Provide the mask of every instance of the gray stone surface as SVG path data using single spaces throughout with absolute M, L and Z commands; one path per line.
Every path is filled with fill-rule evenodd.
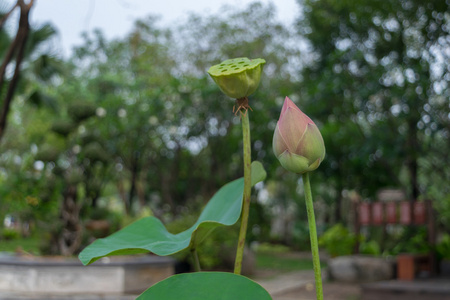
M 246 246 L 244 249 L 244 257 L 242 263 L 242 267 L 241 274 L 245 276 L 250 276 L 255 273 L 256 263 L 256 256 L 254 252 L 250 248 Z M 226 267 L 230 270 L 234 269 L 236 250 L 235 248 L 227 247 L 223 247 L 223 249 L 221 252 L 221 259 Z
M 306 271 L 297 271 L 291 272 L 284 274 L 279 275 L 275 278 L 267 279 L 256 280 L 260 285 L 268 291 L 271 296 L 275 296 L 294 290 L 303 286 L 309 283 L 314 283 L 314 270 L 308 270 Z M 324 273 L 321 274 L 324 275 Z
M 352 256 L 344 256 L 333 258 L 328 261 L 328 270 L 330 278 L 337 281 L 348 282 L 371 282 L 392 279 L 394 276 L 394 263 L 390 260 L 367 256 L 356 255 Z
M 29 293 L 7 292 L 0 292 L 0 299 L 3 300 L 26 300 L 24 299 L 31 300 L 132 300 L 136 299 L 139 295 L 120 295 L 98 294 L 90 294 L 65 295 L 39 294 Z
M 107 294 L 114 298 L 129 293 L 135 293 L 139 294 L 150 286 L 174 274 L 174 261 L 170 258 L 145 255 L 145 256 L 105 258 L 89 266 L 83 266 L 77 259 L 30 257 L 0 257 L 0 292 L 12 294 L 16 293 L 29 294 L 39 298 L 46 294 L 59 295 L 96 294 Z

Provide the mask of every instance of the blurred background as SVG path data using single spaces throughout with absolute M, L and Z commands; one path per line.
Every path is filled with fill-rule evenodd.
M 232 112 L 234 100 L 225 97 L 207 74 L 209 67 L 226 59 L 237 57 L 264 58 L 266 62 L 260 87 L 250 98 L 251 107 L 252 159 L 261 161 L 268 172 L 267 180 L 254 188 L 249 229 L 249 241 L 301 250 L 309 250 L 309 234 L 300 177 L 284 171 L 272 153 L 272 137 L 284 98 L 288 96 L 318 124 L 324 138 L 327 152 L 326 161 L 311 175 L 321 245 L 333 256 L 353 253 L 357 242 L 360 252 L 379 256 L 437 251 L 441 258 L 450 258 L 450 170 L 448 163 L 450 144 L 450 17 L 448 0 L 348 1 L 326 0 L 292 2 L 289 17 L 277 12 L 278 4 L 267 2 L 237 2 L 214 10 L 184 11 L 174 10 L 175 17 L 160 16 L 149 8 L 128 22 L 134 24 L 119 34 L 112 34 L 96 28 L 101 20 L 93 12 L 108 13 L 108 6 L 103 2 L 85 2 L 84 13 L 68 9 L 49 13 L 76 16 L 78 22 L 71 25 L 83 35 L 64 37 L 64 30 L 37 13 L 46 1 L 17 1 L 18 6 L 10 16 L 15 1 L 0 1 L 0 221 L 0 251 L 20 251 L 33 254 L 75 255 L 95 238 L 106 236 L 140 217 L 153 215 L 159 218 L 174 232 L 182 231 L 193 224 L 207 201 L 222 185 L 242 175 L 242 142 L 240 120 Z M 414 201 L 431 200 L 435 211 L 434 222 L 437 232 L 437 245 L 428 244 L 427 227 L 395 225 L 386 235 L 382 227 L 364 227 L 362 238 L 354 230 L 355 218 L 352 210 L 356 202 L 370 203 L 380 200 L 380 194 L 401 195 L 401 200 Z M 232 247 L 237 234 L 236 228 L 224 228 L 213 234 L 200 251 L 203 267 L 216 268 L 224 264 L 218 254 L 224 244 Z

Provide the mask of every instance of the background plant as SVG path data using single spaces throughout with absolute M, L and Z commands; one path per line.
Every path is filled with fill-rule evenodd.
M 327 185 L 316 184 L 313 191 L 321 208 L 318 217 L 320 234 L 328 223 L 342 222 L 345 226 L 351 220 L 341 213 L 348 205 L 350 190 L 374 201 L 378 189 L 386 187 L 403 188 L 411 198 L 419 192 L 420 197 L 432 199 L 438 212 L 437 220 L 440 230 L 448 231 L 450 227 L 448 190 L 449 172 L 446 164 L 449 145 L 448 66 L 448 31 L 447 4 L 443 1 L 399 1 L 387 4 L 370 1 L 347 3 L 324 1 L 299 1 L 298 24 L 290 28 L 278 22 L 270 5 L 256 3 L 240 9 L 227 8 L 213 15 L 192 15 L 186 21 L 169 27 L 160 25 L 154 16 L 139 20 L 131 33 L 111 41 L 100 32 L 86 32 L 85 41 L 69 59 L 62 59 L 56 64 L 44 64 L 59 58 L 51 51 L 54 40 L 46 37 L 24 65 L 31 71 L 24 72 L 12 103 L 8 127 L 0 145 L 0 214 L 23 212 L 37 220 L 56 220 L 62 204 L 62 185 L 52 178 L 53 169 L 66 165 L 66 160 L 47 161 L 45 169 L 36 155 L 47 148 L 71 150 L 62 146 L 61 140 L 51 129 L 53 122 L 66 113 L 70 103 L 78 100 L 96 106 L 96 114 L 75 131 L 72 147 L 85 151 L 81 136 L 95 138 L 109 158 L 105 165 L 113 176 L 91 173 L 101 184 L 96 198 L 94 192 L 86 196 L 83 182 L 77 184 L 82 224 L 93 206 L 132 214 L 144 206 L 149 206 L 154 214 L 168 222 L 185 213 L 187 207 L 200 208 L 222 183 L 241 176 L 239 160 L 240 130 L 234 125 L 238 120 L 229 118 L 226 98 L 205 74 L 210 65 L 230 57 L 264 57 L 267 61 L 261 86 L 254 94 L 259 115 L 252 122 L 252 157 L 264 162 L 269 178 L 255 196 L 264 214 L 288 216 L 282 230 L 275 232 L 277 242 L 292 245 L 306 238 L 293 228 L 305 228 L 306 216 L 303 200 L 295 196 L 301 189 L 297 178 L 283 171 L 270 153 L 272 135 L 283 99 L 278 95 L 288 95 L 295 101 L 301 97 L 305 109 L 321 130 L 327 147 L 328 157 L 315 174 L 315 182 L 327 181 Z M 6 30 L 2 30 L 2 63 L 8 45 L 14 37 Z M 35 221 L 39 232 L 46 231 L 49 222 Z M 26 196 L 39 198 L 38 206 L 28 206 Z M 60 73 L 48 72 L 50 66 L 60 68 Z M 229 165 L 220 163 L 231 156 Z M 298 247 L 308 248 L 307 240 Z M 270 233 L 266 234 L 262 239 L 270 240 Z M 184 118 L 176 118 L 182 110 Z
M 319 241 L 319 246 L 324 247 L 328 254 L 332 257 L 347 255 L 352 254 L 358 238 L 361 242 L 361 238 L 359 238 L 352 233 L 345 227 L 341 224 L 336 224 L 327 230 L 320 236 Z

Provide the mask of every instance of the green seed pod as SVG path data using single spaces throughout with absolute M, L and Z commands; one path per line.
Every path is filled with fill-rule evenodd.
M 261 79 L 262 68 L 265 63 L 265 59 L 251 59 L 245 58 L 238 58 L 226 60 L 219 64 L 211 67 L 208 72 L 219 87 L 226 95 L 232 98 L 239 99 L 247 97 L 253 93 L 257 88 Z

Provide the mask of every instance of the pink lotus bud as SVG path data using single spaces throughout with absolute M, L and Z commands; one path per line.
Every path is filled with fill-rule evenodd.
M 289 171 L 299 174 L 315 170 L 323 160 L 325 156 L 325 148 L 323 139 L 318 128 L 312 120 L 305 114 L 286 96 L 274 134 L 273 141 L 273 150 L 278 159 L 283 167 Z

